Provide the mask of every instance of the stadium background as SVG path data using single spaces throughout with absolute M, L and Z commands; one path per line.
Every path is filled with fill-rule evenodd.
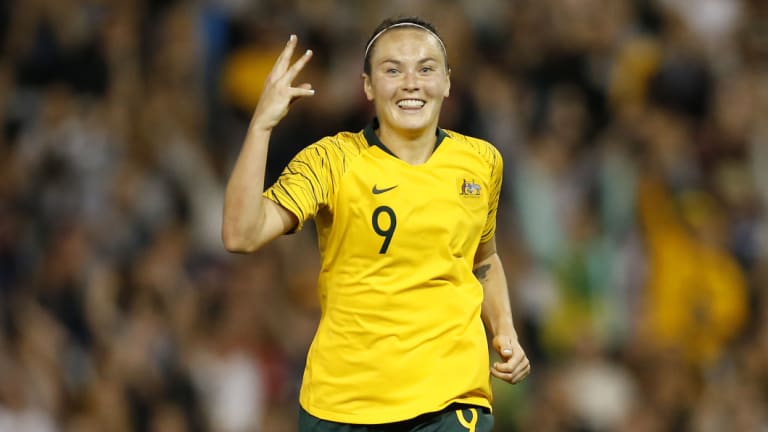
M 297 150 L 328 133 L 362 128 L 371 115 L 359 86 L 363 45 L 373 27 L 385 16 L 419 14 L 435 23 L 445 39 L 453 71 L 451 93 L 440 125 L 492 141 L 505 156 L 505 179 L 497 238 L 510 283 L 516 321 L 534 370 L 518 387 L 495 383 L 497 431 L 768 431 L 768 225 L 768 5 L 760 0 L 474 0 L 432 1 L 275 0 L 7 0 L 0 3 L 0 331 L 0 431 L 271 431 L 293 431 L 303 359 L 317 319 L 314 283 L 318 262 L 312 229 L 282 239 L 252 257 L 224 253 L 219 235 L 223 188 L 270 64 L 291 32 L 316 54 L 301 80 L 312 82 L 318 94 L 297 104 L 276 131 L 270 151 L 270 180 Z

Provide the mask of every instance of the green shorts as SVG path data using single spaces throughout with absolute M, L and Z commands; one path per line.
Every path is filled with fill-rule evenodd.
M 468 405 L 454 404 L 438 412 L 424 414 L 412 419 L 400 422 L 372 425 L 348 424 L 322 420 L 310 414 L 304 409 L 300 408 L 298 432 L 432 432 L 491 432 L 493 428 L 493 417 L 488 408 Z

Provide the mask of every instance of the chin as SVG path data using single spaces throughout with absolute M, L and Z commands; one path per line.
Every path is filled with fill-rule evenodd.
M 417 132 L 436 127 L 437 124 L 436 119 L 428 118 L 400 118 L 393 122 L 393 123 L 397 128 L 411 132 Z

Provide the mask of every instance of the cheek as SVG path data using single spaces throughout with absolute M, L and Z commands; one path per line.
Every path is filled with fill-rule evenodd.
M 429 86 L 428 90 L 431 95 L 442 97 L 444 98 L 449 96 L 449 86 L 442 82 L 436 82 Z
M 389 98 L 393 87 L 396 87 L 392 81 L 385 76 L 378 74 L 375 78 L 372 77 L 364 81 L 364 91 L 368 101 L 380 101 Z
M 377 99 L 383 101 L 391 98 L 395 94 L 397 93 L 398 86 L 395 84 L 386 80 L 379 80 L 375 86 L 370 87 L 370 96 L 369 100 L 375 100 Z

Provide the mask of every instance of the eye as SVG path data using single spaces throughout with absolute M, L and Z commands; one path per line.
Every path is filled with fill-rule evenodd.
M 394 75 L 400 72 L 398 71 L 400 70 L 393 68 L 388 68 L 387 70 L 386 68 L 386 73 L 390 75 Z

